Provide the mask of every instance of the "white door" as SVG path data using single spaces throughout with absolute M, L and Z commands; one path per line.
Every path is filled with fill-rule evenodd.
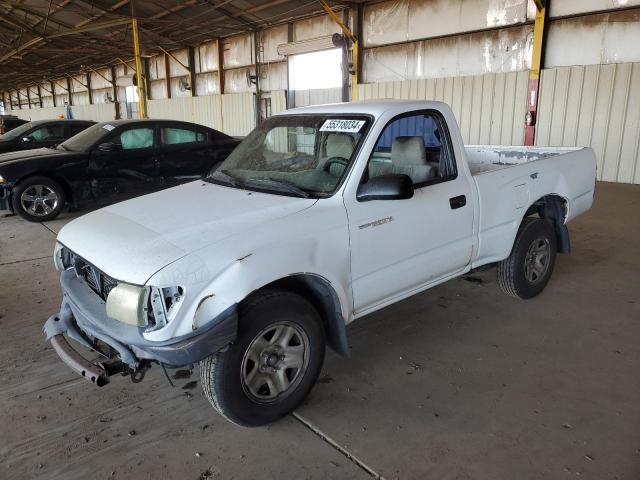
M 413 198 L 402 200 L 377 200 L 360 202 L 355 198 L 344 198 L 348 214 L 351 243 L 352 283 L 355 315 L 389 299 L 409 292 L 462 270 L 469 264 L 472 255 L 473 213 L 471 184 L 466 176 L 457 174 L 457 167 L 446 124 L 437 111 L 406 114 L 389 122 L 377 142 L 362 181 L 385 174 L 405 174 L 411 176 L 415 190 Z

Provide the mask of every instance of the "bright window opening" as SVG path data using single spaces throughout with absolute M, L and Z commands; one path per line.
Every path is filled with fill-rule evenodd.
M 290 57 L 290 87 L 294 90 L 303 90 L 336 88 L 342 86 L 342 48 L 328 50 L 296 55 Z

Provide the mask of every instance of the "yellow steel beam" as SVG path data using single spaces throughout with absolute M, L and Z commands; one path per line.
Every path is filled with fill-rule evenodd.
M 534 27 L 533 42 L 532 63 L 530 73 L 530 79 L 538 79 L 540 74 L 544 35 L 545 31 L 545 22 L 546 10 L 544 6 L 542 8 L 537 10 L 535 20 Z
M 139 101 L 139 112 L 140 118 L 147 118 L 146 105 L 146 94 L 145 81 L 143 74 L 138 28 L 138 22 L 136 16 L 131 19 L 132 34 L 133 32 L 134 51 L 137 82 Z
M 358 92 L 357 88 L 358 84 L 358 40 L 349 28 L 344 24 L 340 18 L 331 8 L 326 2 L 325 0 L 319 0 L 320 4 L 332 20 L 340 27 L 344 34 L 352 43 L 352 58 L 353 70 L 351 90 L 352 94 L 352 101 L 356 101 L 358 96 Z

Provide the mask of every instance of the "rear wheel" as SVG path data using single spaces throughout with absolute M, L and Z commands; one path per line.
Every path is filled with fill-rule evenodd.
M 554 227 L 546 220 L 530 217 L 524 219 L 517 235 L 511 255 L 506 259 L 498 264 L 497 272 L 499 285 L 506 294 L 517 298 L 526 299 L 534 297 L 541 293 L 550 279 L 554 267 L 556 254 L 556 237 Z
M 51 220 L 58 216 L 64 205 L 64 190 L 58 182 L 47 177 L 41 176 L 35 176 L 28 178 L 17 185 L 12 192 L 12 202 L 13 210 L 25 220 L 33 222 L 39 222 Z
M 275 421 L 293 410 L 305 399 L 315 382 L 322 366 L 325 350 L 325 339 L 321 320 L 316 310 L 306 299 L 290 292 L 275 290 L 265 290 L 252 296 L 240 309 L 238 338 L 227 350 L 208 357 L 200 363 L 201 381 L 205 395 L 218 412 L 233 423 L 244 426 L 259 426 Z

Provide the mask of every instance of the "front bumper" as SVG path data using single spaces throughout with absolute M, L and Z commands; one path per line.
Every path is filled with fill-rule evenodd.
M 162 342 L 152 342 L 142 336 L 143 328 L 127 325 L 110 318 L 106 314 L 105 302 L 81 279 L 76 276 L 74 270 L 68 270 L 61 273 L 61 283 L 63 294 L 63 300 L 60 312 L 50 317 L 44 325 L 45 336 L 63 361 L 74 370 L 98 385 L 106 383 L 108 372 L 102 365 L 89 362 L 69 345 L 68 338 L 88 348 L 104 354 L 98 345 L 105 344 L 111 354 L 111 359 L 116 359 L 127 365 L 130 370 L 136 371 L 145 363 L 152 361 L 175 367 L 193 364 L 224 348 L 236 338 L 237 330 L 237 310 L 235 305 L 229 308 L 202 328 L 188 335 Z

